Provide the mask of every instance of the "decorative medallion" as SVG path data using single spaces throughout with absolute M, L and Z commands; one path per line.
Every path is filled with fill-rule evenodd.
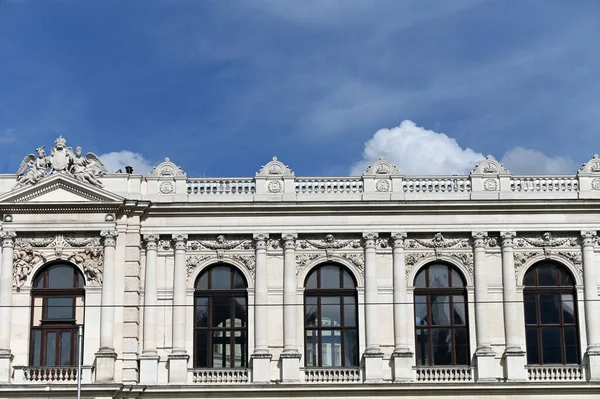
M 498 189 L 498 183 L 496 179 L 486 179 L 483 186 L 486 191 L 497 191 Z
M 591 186 L 593 190 L 600 190 L 600 179 L 598 178 L 596 178 L 591 181 Z
M 282 183 L 282 182 L 277 180 L 273 180 L 268 183 L 268 191 L 271 193 L 281 193 L 283 188 Z
M 168 181 L 167 181 L 160 183 L 160 187 L 159 189 L 162 194 L 169 194 L 173 193 L 174 189 L 173 183 Z
M 390 180 L 380 179 L 376 181 L 375 186 L 376 190 L 379 192 L 389 192 L 391 187 L 390 186 Z

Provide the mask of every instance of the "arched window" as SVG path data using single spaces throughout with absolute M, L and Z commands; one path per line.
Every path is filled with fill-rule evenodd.
M 523 285 L 525 325 L 526 329 L 527 361 L 531 365 L 554 364 L 578 364 L 580 360 L 575 292 L 575 284 L 571 273 L 563 266 L 551 261 L 543 261 L 537 263 L 527 270 L 524 277 Z
M 237 269 L 229 265 L 217 265 L 204 270 L 197 279 L 195 287 L 194 324 L 194 366 L 198 368 L 239 368 L 246 367 L 248 347 L 247 284 L 245 279 Z
M 453 266 L 443 263 L 432 263 L 420 270 L 415 279 L 415 287 L 414 294 L 416 350 L 417 366 L 457 365 L 468 365 L 470 360 L 468 324 L 467 297 L 466 285 L 461 275 Z
M 36 367 L 73 366 L 77 365 L 77 331 L 79 325 L 83 325 L 84 319 L 84 278 L 81 272 L 73 265 L 66 263 L 54 263 L 42 269 L 34 279 L 31 291 L 32 301 L 32 310 L 30 348 L 30 365 Z
M 359 363 L 357 317 L 357 293 L 355 280 L 345 268 L 336 264 L 326 264 L 313 269 L 306 279 L 304 296 L 305 316 L 305 363 L 307 367 L 357 367 Z

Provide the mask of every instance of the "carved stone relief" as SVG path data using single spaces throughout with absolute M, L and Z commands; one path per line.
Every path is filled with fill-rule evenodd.
M 103 251 L 101 248 L 93 247 L 89 247 L 81 251 L 75 253 L 69 256 L 68 260 L 81 266 L 87 279 L 88 284 L 97 286 L 102 285 L 103 277 Z
M 339 239 L 335 238 L 333 234 L 327 234 L 324 238 L 320 240 L 310 239 L 298 239 L 296 242 L 296 249 L 354 249 L 361 248 L 361 239 Z
M 405 240 L 405 244 L 406 248 L 428 248 L 432 249 L 437 248 L 470 248 L 470 243 L 468 238 L 452 239 L 446 239 L 442 233 L 437 233 L 431 238 L 410 238 Z
M 187 245 L 187 249 L 195 251 L 198 250 L 246 250 L 254 248 L 251 240 L 235 239 L 228 239 L 223 235 L 218 235 L 215 240 L 202 240 L 200 239 L 188 240 Z
M 103 249 L 100 238 L 95 236 L 83 237 L 72 237 L 59 234 L 37 234 L 39 235 L 21 236 L 15 238 L 15 249 L 13 257 L 14 264 L 13 273 L 13 283 L 15 287 L 22 287 L 36 264 L 46 261 L 48 250 L 54 250 L 55 255 L 79 265 L 83 270 L 90 285 L 102 285 L 103 261 Z
M 519 248 L 532 247 L 537 247 L 541 248 L 546 247 L 578 247 L 578 237 L 571 235 L 563 235 L 556 237 L 551 232 L 546 232 L 539 235 L 523 234 L 519 234 L 519 236 L 514 239 L 514 246 Z
M 15 246 L 13 258 L 13 287 L 19 288 L 23 286 L 36 264 L 46 261 L 46 257 L 42 252 L 34 250 L 31 246 L 27 247 Z

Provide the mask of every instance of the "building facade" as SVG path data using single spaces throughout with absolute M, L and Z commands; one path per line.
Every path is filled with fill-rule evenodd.
M 104 174 L 102 162 L 93 154 L 71 149 L 60 136 L 48 156 L 42 147 L 24 160 L 16 175 L 0 175 L 0 238 L 3 246 L 0 267 L 0 398 L 74 398 L 79 375 L 84 398 L 329 397 L 536 398 L 540 397 L 597 398 L 600 391 L 600 306 L 597 275 L 600 271 L 600 159 L 596 155 L 571 176 L 514 176 L 490 156 L 464 176 L 406 176 L 384 159 L 377 160 L 359 177 L 296 177 L 289 167 L 274 158 L 249 179 L 191 178 L 168 158 L 146 176 L 129 173 Z M 81 372 L 77 369 L 81 334 Z

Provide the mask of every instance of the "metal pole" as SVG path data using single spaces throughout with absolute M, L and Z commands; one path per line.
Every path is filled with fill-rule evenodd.
M 83 342 L 83 325 L 79 325 L 78 332 L 78 354 L 77 365 L 78 369 L 77 376 L 77 399 L 81 399 L 81 384 L 82 362 L 82 358 L 83 352 L 82 354 Z

